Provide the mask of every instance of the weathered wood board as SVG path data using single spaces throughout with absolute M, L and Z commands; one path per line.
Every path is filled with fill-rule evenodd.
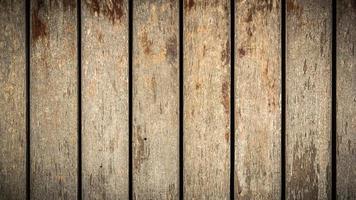
M 230 65 L 229 12 L 229 4 L 227 0 L 219 1 L 187 0 L 184 3 L 184 96 L 184 197 L 187 199 L 202 199 L 206 198 L 215 199 L 228 199 L 230 191 L 229 185 L 230 175 Z
M 355 53 L 356 39 L 356 1 L 352 0 L 341 0 L 337 2 L 337 38 L 336 42 L 337 46 L 337 108 L 337 180 L 337 199 L 356 199 L 356 57 Z
M 235 100 L 236 108 L 235 113 L 236 129 L 235 136 L 236 140 L 235 147 L 235 197 L 238 199 L 279 199 L 281 186 L 280 181 L 281 171 L 280 162 L 281 144 L 280 140 L 281 114 L 281 83 L 280 32 L 280 0 L 266 1 L 237 1 L 235 9 L 235 47 L 236 51 L 235 56 Z
M 25 199 L 26 195 L 26 172 L 25 168 L 26 158 L 26 120 L 25 116 L 26 110 L 26 92 L 25 47 L 25 2 L 20 0 L 13 1 L 0 1 L 0 199 Z
M 83 141 L 82 151 L 83 159 L 83 197 L 86 199 L 127 199 L 128 195 L 128 79 L 128 2 L 116 0 L 114 1 L 107 0 L 103 1 L 91 0 L 85 0 L 82 6 L 82 65 L 83 69 L 82 80 L 82 88 L 83 94 L 82 105 L 83 113 L 82 117 L 83 121 L 83 129 L 82 127 Z
M 31 199 L 73 199 L 77 198 L 77 140 L 78 130 L 77 126 L 78 122 L 78 96 L 77 85 L 78 81 L 77 50 L 77 20 L 76 1 L 66 1 L 36 0 L 31 2 L 31 62 L 30 84 L 31 140 Z
M 178 119 L 179 101 L 178 38 L 179 40 L 178 32 L 178 1 L 174 0 L 148 1 L 138 0 L 133 2 L 133 118 L 133 187 L 134 199 L 178 199 L 178 183 L 179 177 L 178 170 L 179 166 L 178 159 L 179 123 Z
M 287 44 L 286 53 L 286 168 L 286 195 L 288 199 L 327 199 L 331 197 L 331 95 L 331 0 L 318 0 L 314 1 L 298 0 L 287 0 L 286 37 Z

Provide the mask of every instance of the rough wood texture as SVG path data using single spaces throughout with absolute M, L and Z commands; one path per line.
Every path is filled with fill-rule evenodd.
M 0 199 L 25 199 L 26 193 L 26 186 L 25 157 L 26 148 L 25 97 L 25 8 L 25 2 L 20 0 L 11 1 L 0 0 L 0 90 Z
M 331 155 L 331 65 L 331 0 L 318 0 L 314 1 L 298 0 L 287 0 L 287 17 L 286 21 L 287 25 L 286 80 L 286 186 L 287 198 L 292 199 L 326 199 L 330 198 L 331 187 L 331 165 L 330 161 Z
M 76 199 L 77 193 L 77 105 L 78 100 L 77 91 L 77 81 L 78 75 L 77 56 L 76 1 L 33 0 L 31 7 L 31 71 L 30 78 L 31 125 L 31 195 L 32 199 Z
M 186 0 L 184 3 L 184 195 L 186 199 L 202 199 L 206 198 L 215 199 L 229 199 L 230 150 L 230 54 L 229 23 L 229 5 L 227 0 L 220 1 Z
M 83 194 L 85 199 L 127 199 L 128 195 L 128 13 L 128 2 L 117 0 L 113 1 L 107 0 L 103 1 L 91 0 L 87 0 L 83 2 L 82 16 L 82 35 L 83 91 L 83 130 Z
M 133 32 L 133 104 L 133 190 L 135 199 L 178 199 L 178 142 L 179 137 L 178 133 L 179 129 L 178 113 L 179 98 L 178 43 L 178 1 L 174 0 L 146 1 L 142 0 L 134 1 Z
M 280 27 L 280 0 L 264 1 L 254 0 L 256 1 L 237 1 L 236 8 L 236 32 L 235 76 L 236 122 L 235 177 L 236 185 L 235 194 L 237 199 L 278 199 L 280 195 L 280 150 L 281 146 L 280 139 L 280 129 L 281 125 L 280 114 L 281 110 L 280 97 Z
M 338 199 L 356 199 L 356 57 L 355 53 L 356 39 L 356 1 L 352 0 L 341 0 L 337 2 L 337 195 Z

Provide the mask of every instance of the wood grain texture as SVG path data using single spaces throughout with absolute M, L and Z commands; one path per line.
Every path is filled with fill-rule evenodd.
M 178 119 L 179 101 L 178 40 L 178 0 L 172 0 L 148 1 L 138 0 L 134 2 L 133 25 L 133 129 L 133 185 L 134 199 L 178 199 L 178 169 L 179 165 L 178 160 L 179 123 Z
M 82 45 L 83 83 L 82 87 L 83 93 L 83 130 L 83 194 L 85 199 L 127 199 L 128 195 L 128 13 L 128 2 L 117 0 L 113 1 L 107 0 L 103 1 L 91 0 L 87 0 L 83 2 L 82 15 Z
M 337 199 L 356 199 L 356 57 L 355 53 L 356 39 L 356 1 L 352 0 L 341 0 L 337 2 L 337 54 L 337 134 Z
M 286 24 L 287 28 L 286 71 L 286 161 L 286 193 L 288 199 L 326 199 L 330 198 L 331 186 L 331 118 L 331 0 L 325 0 L 308 1 L 304 0 L 287 0 L 287 15 Z
M 78 109 L 77 105 L 78 101 L 77 81 L 78 75 L 77 56 L 76 1 L 31 0 L 31 72 L 30 76 L 31 128 L 31 199 L 77 199 L 77 127 Z
M 26 193 L 26 173 L 25 169 L 26 155 L 26 122 L 25 113 L 26 109 L 25 90 L 25 82 L 26 78 L 25 73 L 25 2 L 20 0 L 11 1 L 0 0 L 0 90 L 0 199 L 25 199 Z
M 219 1 L 187 0 L 184 3 L 184 197 L 187 199 L 229 199 L 230 157 L 230 70 L 229 5 L 227 0 Z
M 235 58 L 235 80 L 236 118 L 235 173 L 236 188 L 235 193 L 237 199 L 278 199 L 280 196 L 280 153 L 281 144 L 280 140 L 281 136 L 280 130 L 281 124 L 280 115 L 281 111 L 280 60 L 280 0 L 266 1 L 237 1 L 236 7 L 235 44 L 236 51 Z

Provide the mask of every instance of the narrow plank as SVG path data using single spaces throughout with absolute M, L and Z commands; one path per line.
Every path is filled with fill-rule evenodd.
M 83 145 L 82 149 L 83 155 L 83 194 L 85 199 L 126 199 L 128 196 L 128 13 L 128 2 L 117 0 L 113 1 L 107 0 L 103 1 L 91 0 L 83 1 L 82 16 L 82 43 L 83 87 L 83 99 L 82 103 L 83 109 Z
M 133 10 L 133 96 L 133 190 L 135 199 L 178 199 L 178 139 L 179 123 L 178 119 L 179 101 L 178 42 L 178 0 L 145 1 L 134 1 Z
M 236 106 L 235 115 L 236 123 L 235 178 L 236 184 L 235 195 L 237 199 L 276 199 L 280 198 L 280 152 L 281 145 L 280 140 L 281 114 L 281 87 L 280 82 L 281 78 L 280 53 L 280 0 L 264 1 L 255 0 L 253 1 L 237 1 L 236 6 L 235 44 L 236 50 L 235 59 L 236 71 L 235 80 Z
M 0 199 L 25 199 L 26 191 L 26 172 L 25 168 L 26 156 L 26 123 L 25 114 L 26 110 L 25 89 L 25 24 L 25 2 L 20 0 L 12 1 L 0 1 L 0 91 L 0 179 Z
M 326 199 L 330 198 L 331 186 L 331 139 L 331 30 L 331 0 L 318 0 L 314 1 L 298 0 L 288 0 L 286 5 L 287 9 L 287 15 L 286 24 L 287 28 L 286 77 L 286 167 L 286 196 L 290 199 Z
M 225 199 L 229 198 L 230 156 L 230 72 L 229 6 L 227 0 L 220 1 L 186 0 L 184 3 L 184 197 L 187 199 Z
M 356 39 L 356 1 L 350 0 L 341 0 L 337 2 L 337 54 L 337 199 L 356 199 L 356 118 L 356 57 L 355 53 Z
M 76 1 L 64 1 L 39 0 L 31 2 L 31 75 L 30 79 L 31 125 L 31 195 L 32 199 L 75 199 L 77 195 L 77 95 L 77 79 L 78 75 L 77 58 Z

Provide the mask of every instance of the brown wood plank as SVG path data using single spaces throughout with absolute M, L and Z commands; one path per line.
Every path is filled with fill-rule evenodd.
M 82 59 L 83 67 L 83 145 L 83 194 L 85 199 L 127 199 L 128 195 L 128 14 L 128 1 L 114 1 L 106 0 L 104 1 L 90 0 L 83 2 L 82 15 L 82 49 L 83 55 Z
M 341 0 L 337 2 L 337 38 L 336 42 L 337 46 L 337 123 L 337 199 L 356 199 L 356 57 L 355 53 L 356 39 L 356 1 L 352 0 Z
M 31 124 L 31 195 L 32 199 L 76 199 L 77 193 L 77 127 L 78 109 L 77 104 L 78 100 L 77 83 L 78 74 L 77 57 L 76 1 L 66 1 L 36 0 L 31 2 L 31 75 L 30 79 Z
M 219 1 L 189 0 L 185 0 L 184 3 L 184 197 L 187 199 L 202 199 L 206 198 L 215 199 L 225 199 L 229 198 L 230 158 L 230 72 L 229 4 L 227 0 Z
M 179 101 L 178 40 L 178 0 L 150 1 L 134 1 L 133 14 L 133 123 L 133 190 L 135 199 L 178 199 L 178 155 L 179 123 L 178 119 Z
M 286 193 L 288 199 L 330 199 L 331 185 L 331 104 L 331 0 L 318 0 L 314 1 L 298 0 L 287 0 L 287 15 L 286 24 L 287 28 L 286 71 L 286 182 Z
M 280 0 L 266 1 L 254 0 L 256 1 L 237 1 L 236 5 L 235 46 L 236 50 L 235 59 L 235 84 L 236 88 L 235 93 L 236 106 L 235 115 L 236 122 L 235 169 L 235 178 L 236 184 L 235 195 L 237 199 L 280 199 L 280 151 L 281 145 L 280 141 L 281 135 L 280 131 L 281 123 L 280 117 L 281 113 L 280 56 Z
M 26 172 L 25 168 L 26 156 L 26 122 L 25 113 L 26 109 L 25 90 L 25 82 L 26 78 L 25 71 L 25 1 L 17 0 L 12 1 L 0 1 L 0 91 L 0 199 L 25 199 L 26 193 Z

